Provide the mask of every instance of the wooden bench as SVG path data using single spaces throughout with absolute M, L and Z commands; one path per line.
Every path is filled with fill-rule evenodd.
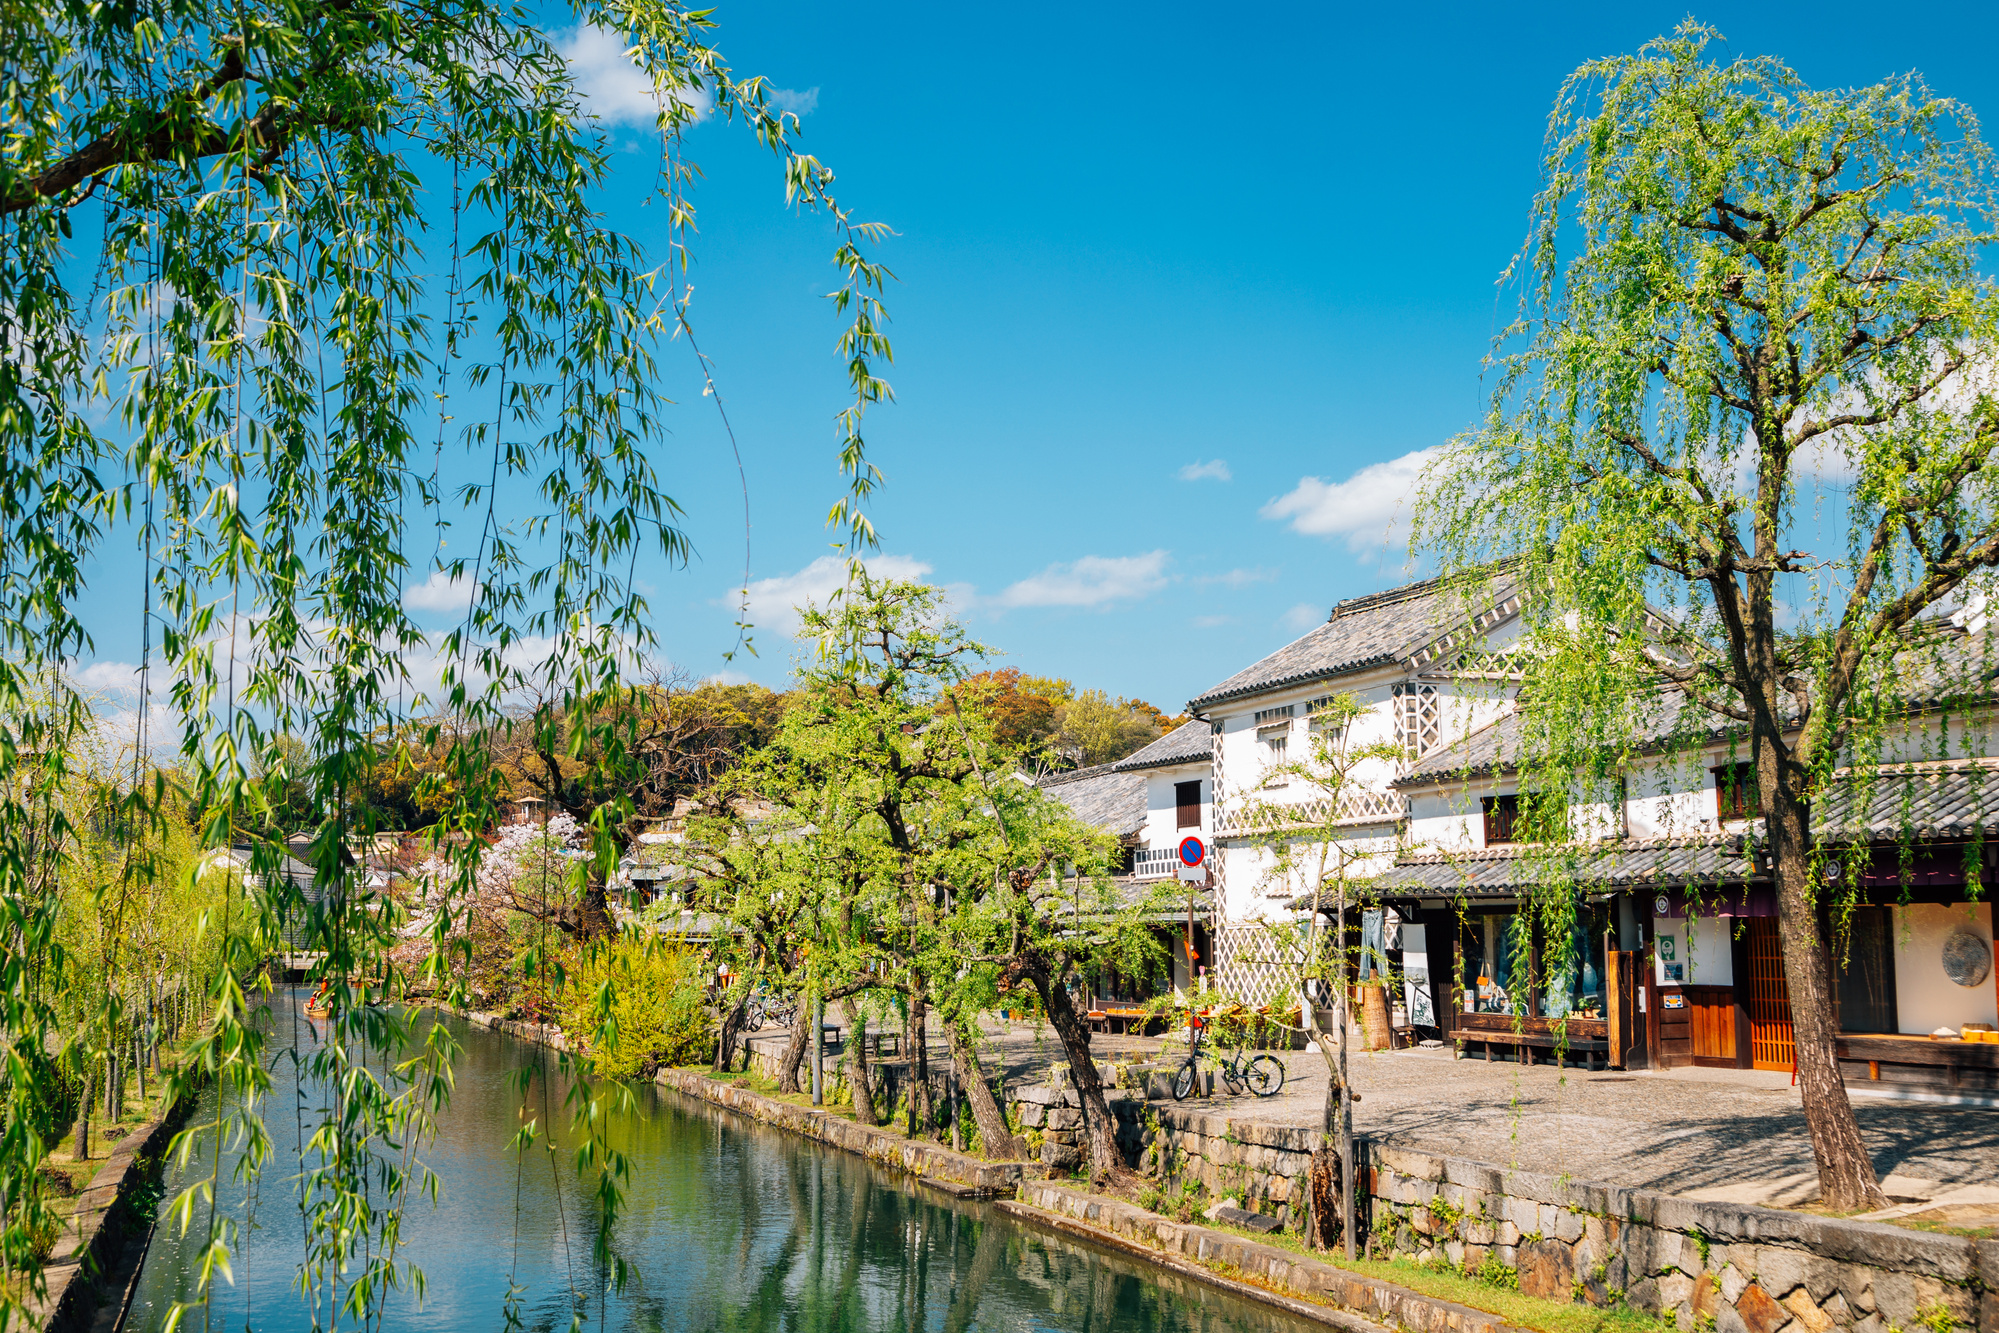
M 1451 1035 L 1462 1053 L 1464 1047 L 1475 1044 L 1484 1046 L 1484 1059 L 1489 1062 L 1492 1058 L 1492 1047 L 1496 1045 L 1517 1048 L 1521 1062 L 1531 1067 L 1535 1062 L 1534 1053 L 1537 1049 L 1554 1052 L 1558 1065 L 1565 1067 L 1569 1056 L 1578 1056 L 1583 1068 L 1593 1070 L 1607 1068 L 1609 1045 L 1607 1040 L 1571 1036 L 1565 1043 L 1558 1044 L 1554 1035 L 1531 1032 L 1473 1032 L 1455 1032 Z

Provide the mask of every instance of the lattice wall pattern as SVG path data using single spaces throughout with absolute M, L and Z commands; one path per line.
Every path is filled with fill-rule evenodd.
M 1283 956 L 1281 946 L 1260 925 L 1217 922 L 1214 934 L 1217 963 L 1215 985 L 1254 1006 L 1268 1004 L 1289 986 L 1295 974 L 1296 959 Z

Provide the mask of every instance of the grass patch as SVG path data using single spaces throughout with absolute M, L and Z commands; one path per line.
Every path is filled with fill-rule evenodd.
M 1264 1234 L 1216 1221 L 1204 1225 L 1297 1253 L 1303 1257 L 1429 1296 L 1494 1314 L 1510 1323 L 1542 1333 L 1679 1333 L 1676 1322 L 1624 1306 L 1594 1307 L 1550 1298 L 1529 1296 L 1453 1268 L 1426 1266 L 1408 1258 L 1381 1260 L 1357 1257 L 1349 1262 L 1342 1250 L 1320 1251 L 1309 1249 L 1298 1235 L 1288 1232 Z M 1304 1294 L 1264 1283 L 1238 1271 L 1226 1275 L 1298 1299 Z

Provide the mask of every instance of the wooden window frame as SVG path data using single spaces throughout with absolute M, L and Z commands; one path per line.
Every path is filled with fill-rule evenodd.
M 1507 845 L 1517 842 L 1518 822 L 1520 817 L 1519 796 L 1515 793 L 1481 798 L 1484 827 L 1484 838 L 1486 846 Z
M 1711 769 L 1715 784 L 1718 820 L 1725 823 L 1761 818 L 1760 789 L 1755 783 L 1753 765 L 1746 760 L 1719 765 Z
M 1189 781 L 1175 783 L 1176 815 L 1176 830 L 1199 829 L 1201 825 L 1201 780 L 1196 779 Z M 1192 801 L 1186 798 L 1190 788 L 1192 792 Z

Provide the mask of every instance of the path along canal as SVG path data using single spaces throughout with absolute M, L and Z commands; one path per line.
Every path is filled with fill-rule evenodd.
M 620 1117 L 612 1133 L 636 1166 L 612 1244 L 631 1266 L 625 1290 L 613 1293 L 593 1261 L 588 1184 L 575 1170 L 554 1053 L 452 1018 L 460 1049 L 454 1093 L 424 1157 L 441 1179 L 438 1202 L 415 1196 L 405 1209 L 406 1255 L 424 1271 L 422 1303 L 406 1288 L 391 1295 L 378 1328 L 426 1333 L 482 1333 L 503 1328 L 509 1282 L 519 1283 L 521 1324 L 528 1330 L 564 1331 L 580 1313 L 583 1327 L 623 1330 L 937 1330 L 1031 1330 L 1300 1333 L 1311 1325 L 1128 1258 L 1023 1226 L 983 1204 L 953 1200 L 850 1154 L 808 1143 L 664 1089 L 642 1088 L 638 1114 Z M 224 1148 L 219 1203 L 244 1226 L 228 1282 L 218 1278 L 211 1311 L 188 1310 L 181 1327 L 304 1333 L 315 1325 L 297 1282 L 306 1236 L 295 1192 L 301 1123 L 309 1139 L 323 1096 L 309 1080 L 301 1093 L 290 1051 L 295 1026 L 302 1057 L 309 1057 L 312 1035 L 290 989 L 272 997 L 271 1090 L 264 1109 L 273 1149 L 258 1184 L 232 1183 L 237 1154 Z M 206 1210 L 183 1239 L 163 1216 L 142 1266 L 123 1329 L 148 1333 L 162 1328 L 175 1302 L 192 1298 Z M 527 1093 L 536 1115 L 547 1090 L 557 1149 L 511 1150 L 521 1096 L 509 1075 L 527 1065 L 548 1072 Z M 167 1198 L 210 1170 L 210 1134 L 185 1169 L 168 1166 Z

